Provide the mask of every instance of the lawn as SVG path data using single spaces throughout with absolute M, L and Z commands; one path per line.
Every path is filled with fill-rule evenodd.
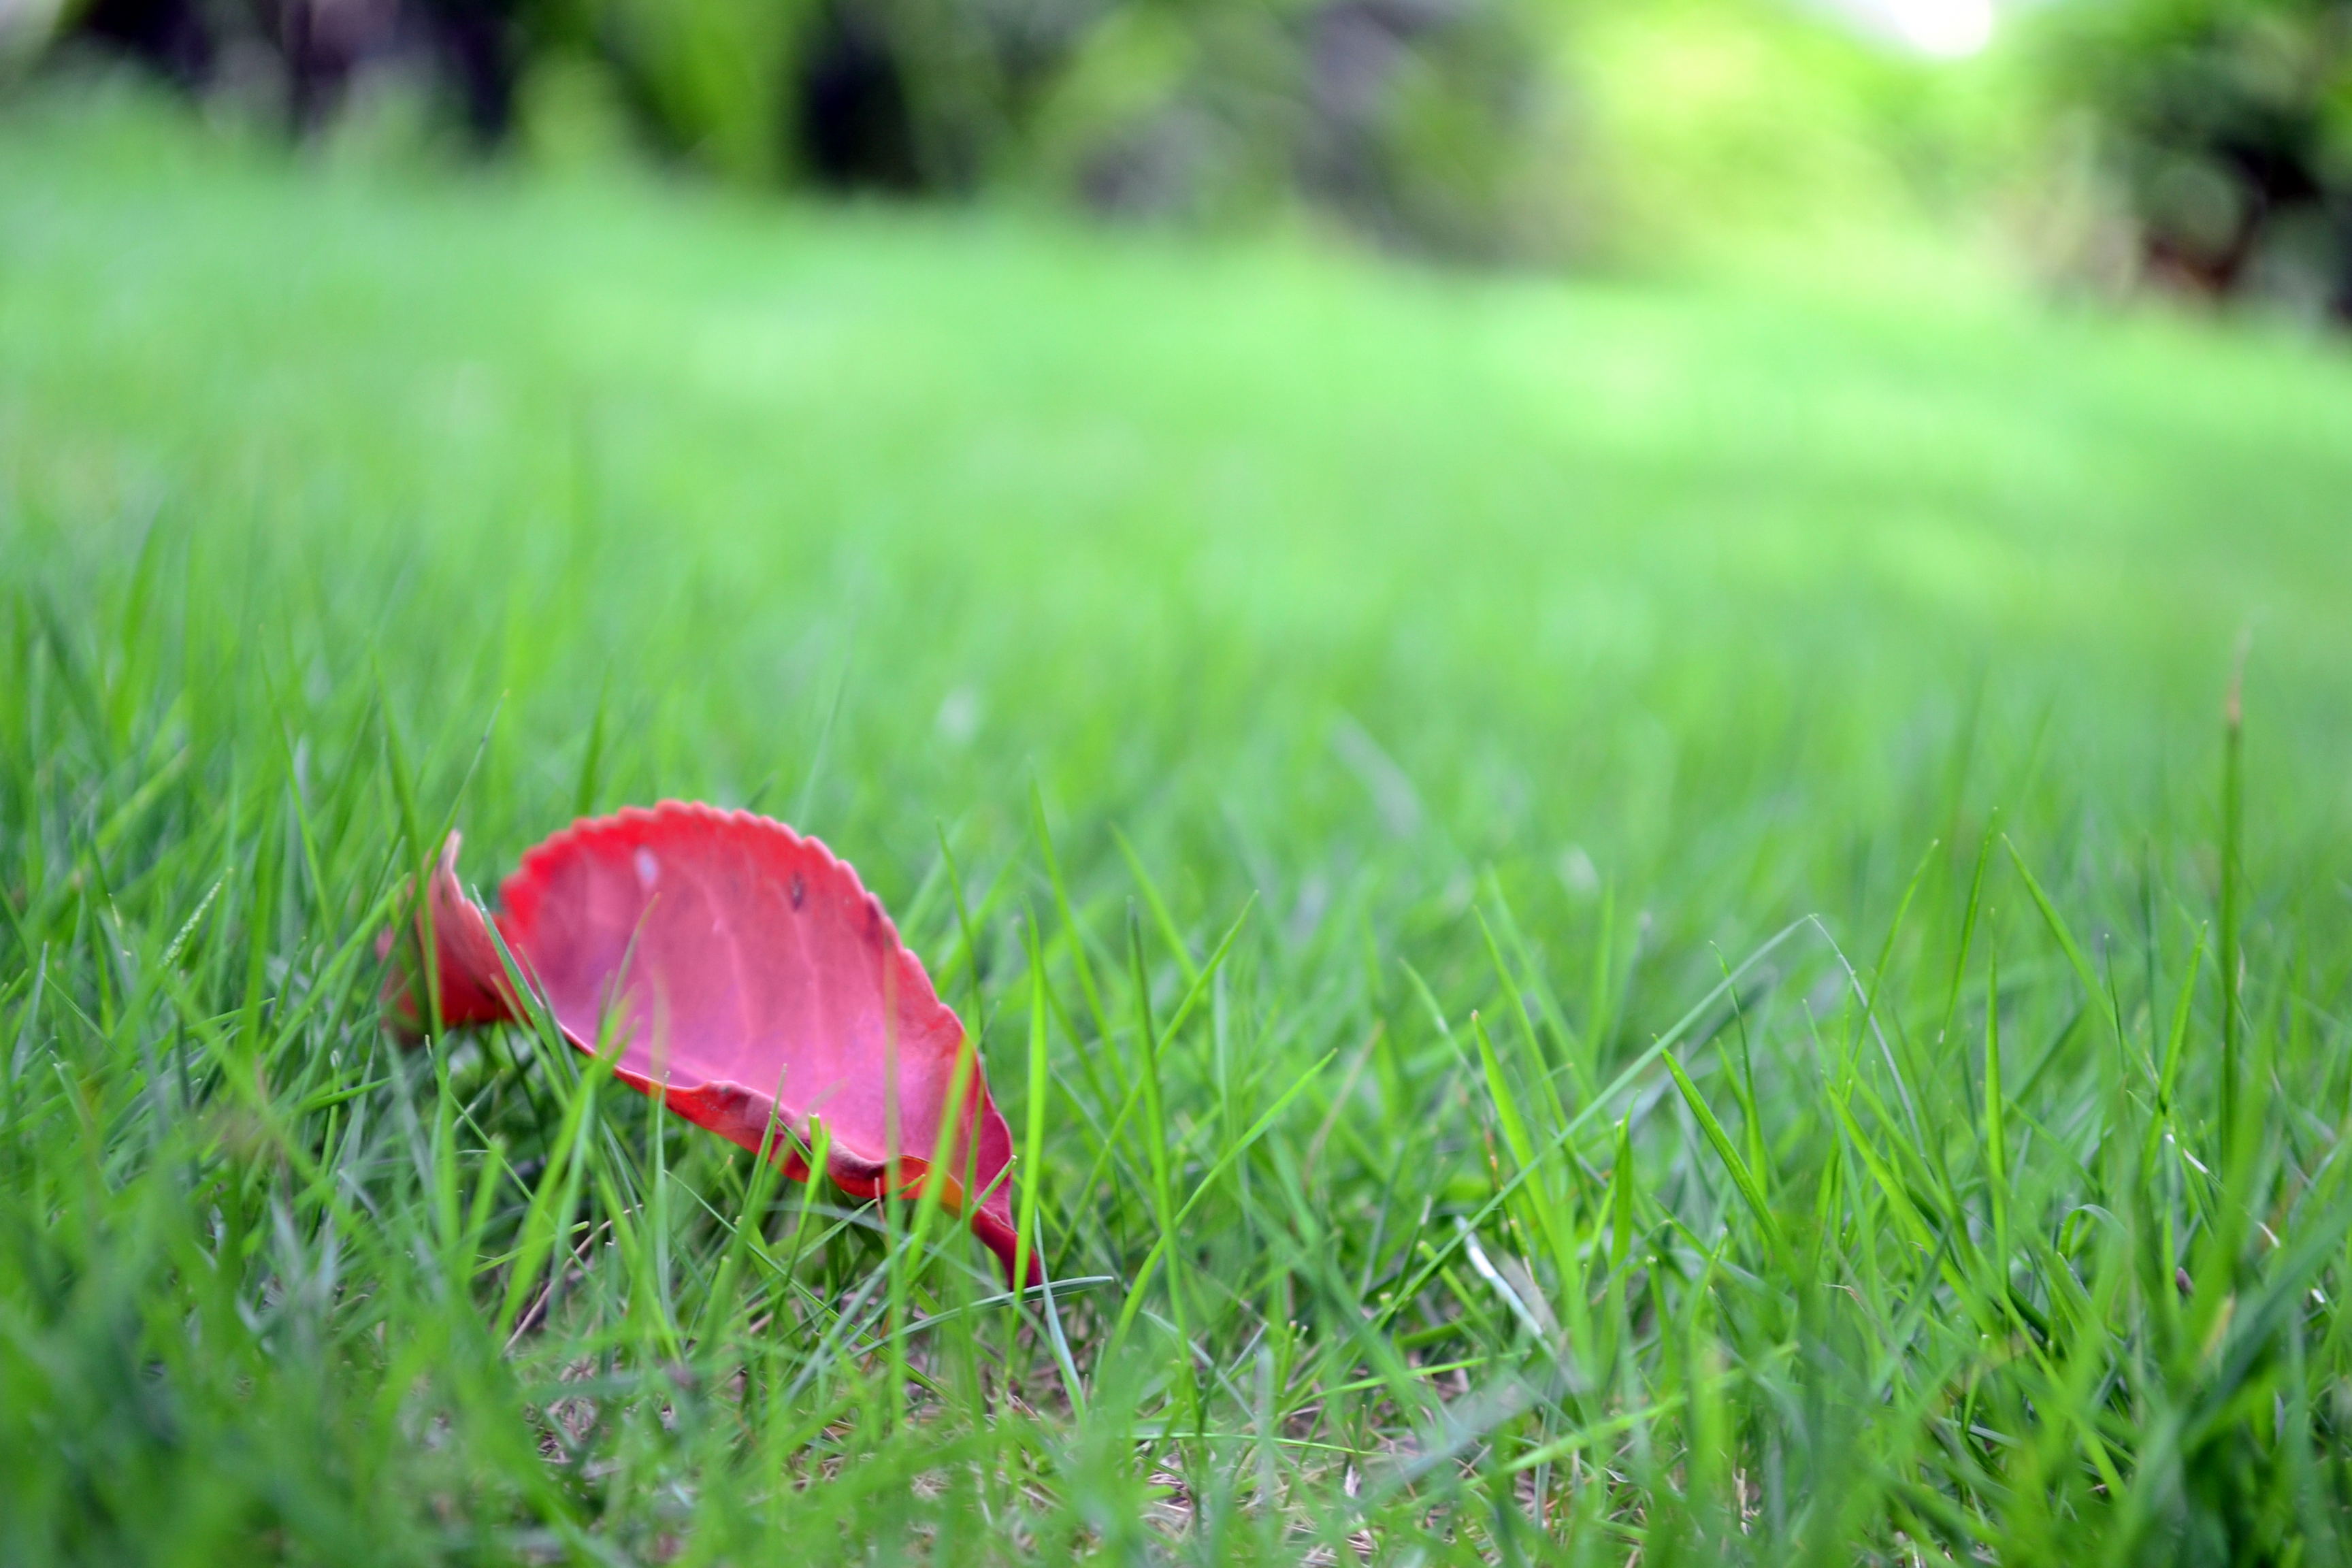
M 1088 231 L 1020 212 L 763 204 L 628 177 L 561 179 L 286 156 L 140 106 L 45 99 L 0 115 L 0 1562 L 26 1563 L 1377 1561 L 2339 1561 L 2352 1536 L 2352 355 L 2257 327 L 2036 303 L 1992 285 L 1480 278 L 1417 271 L 1320 247 Z M 1011 1301 L 984 1251 L 907 1205 L 759 1180 L 753 1157 L 591 1079 L 527 1029 L 396 1048 L 382 1031 L 373 940 L 446 823 L 483 889 L 572 816 L 669 796 L 756 807 L 822 837 L 878 892 L 981 1045 L 1040 1204 L 1054 1297 Z M 2242 752 L 2224 711 L 2242 657 Z

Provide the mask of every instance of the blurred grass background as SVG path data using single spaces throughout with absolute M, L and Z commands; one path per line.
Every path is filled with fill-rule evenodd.
M 2210 71 L 2294 147 L 2331 146 L 2326 6 L 2139 9 L 2150 53 L 2101 41 L 2129 8 L 2009 13 L 1980 53 L 1939 64 L 1823 16 L 1698 3 L 1468 20 L 1381 110 L 1478 155 L 1326 181 L 1297 88 L 1319 14 L 1107 11 L 1072 37 L 1021 114 L 925 88 L 943 118 L 820 202 L 784 11 L 615 9 L 517 63 L 511 118 L 480 148 L 429 28 L 303 87 L 278 32 L 239 22 L 181 95 L 92 62 L 103 6 L 63 17 L 0 114 L 0 1559 L 12 1563 L 906 1562 L 2340 1561 L 2351 1489 L 2347 1168 L 2352 376 L 2309 271 L 2257 262 L 2283 210 L 2305 238 L 2334 196 L 2250 198 L 2252 164 L 2162 108 L 2170 68 Z M 584 1082 L 563 1050 L 515 1029 L 399 1053 L 380 1034 L 373 948 L 405 871 L 451 822 L 480 886 L 571 815 L 669 795 L 757 806 L 824 836 L 879 892 L 982 1045 L 1024 1158 L 1062 1296 L 1010 1309 L 974 1245 L 824 1188 L 763 1188 L 748 1156 Z M 1206 158 L 1161 205 L 1097 174 L 1138 122 Z M 2053 83 L 2086 58 L 2140 86 L 2084 105 Z M 2133 283 L 2259 304 L 2214 313 L 2118 300 Z M 1492 60 L 1549 85 L 1488 100 Z M 2242 773 L 2222 717 L 2243 658 Z

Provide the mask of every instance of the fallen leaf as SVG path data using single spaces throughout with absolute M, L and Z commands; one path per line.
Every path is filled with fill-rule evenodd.
M 814 1117 L 831 1136 L 827 1173 L 845 1192 L 863 1198 L 926 1187 L 965 1031 L 856 873 L 822 843 L 764 816 L 670 801 L 576 823 L 528 852 L 501 887 L 495 917 L 467 896 L 457 875 L 457 836 L 451 835 L 425 894 L 445 1027 L 525 1018 L 491 933 L 492 926 L 571 1045 L 592 1055 L 600 1037 L 623 1042 L 614 1075 L 692 1121 L 755 1152 L 778 1122 L 793 1137 L 772 1136 L 787 1174 L 805 1180 Z M 1010 1271 L 1014 1249 L 1010 1134 L 974 1058 L 939 1188 L 943 1207 L 961 1214 Z M 423 1026 L 411 964 L 391 973 L 385 991 L 395 1026 L 415 1037 Z M 387 931 L 379 948 L 388 957 L 396 944 Z M 1033 1253 L 1031 1283 L 1043 1276 Z

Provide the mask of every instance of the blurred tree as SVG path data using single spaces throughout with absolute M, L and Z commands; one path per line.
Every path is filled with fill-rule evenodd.
M 2305 312 L 2352 320 L 2352 0 L 2110 0 L 2051 15 L 2054 81 L 2060 98 L 2089 112 L 2137 219 L 2147 269 L 2159 279 L 2199 290 L 2256 295 Z
M 84 35 L 133 55 L 184 87 L 198 87 L 210 79 L 216 52 L 216 30 L 201 0 L 93 0 L 79 13 L 78 26 Z
M 1122 214 L 1216 219 L 1302 198 L 1389 245 L 1443 255 L 1489 257 L 1550 253 L 1562 227 L 1544 221 L 1565 182 L 1549 163 L 1561 80 L 1552 75 L 1543 18 L 1521 0 L 1306 0 L 1262 5 L 1228 0 L 1134 0 L 1105 10 L 1081 35 L 1028 132 L 1037 171 L 1101 209 Z
M 296 134 L 314 134 L 337 115 L 355 78 L 374 71 L 399 70 L 434 82 L 478 142 L 488 146 L 503 139 L 510 125 L 519 71 L 527 49 L 528 0 L 90 0 L 73 11 L 72 34 L 140 59 L 176 84 L 196 91 L 210 89 L 234 66 L 272 61 L 270 89 Z
M 1306 208 L 1400 250 L 1477 260 L 1535 260 L 1671 249 L 1706 228 L 1787 226 L 1820 209 L 1892 211 L 1964 139 L 1936 121 L 1926 62 L 1904 58 L 1790 0 L 87 0 L 79 26 L 194 87 L 269 59 L 292 125 L 309 135 L 336 116 L 351 80 L 380 68 L 428 77 L 485 145 L 507 139 L 520 103 L 556 124 L 524 126 L 530 147 L 597 148 L 628 142 L 748 186 L 803 183 L 928 195 L 1022 185 L 1128 218 L 1225 224 Z
M 869 9 L 836 4 L 825 5 L 802 56 L 793 136 L 805 174 L 832 189 L 872 188 L 902 191 L 920 190 L 924 176 L 905 75 L 881 17 Z
M 1109 213 L 1214 221 L 1304 198 L 1391 244 L 1454 255 L 1520 254 L 1550 231 L 1528 216 L 1545 210 L 1546 45 L 1529 0 L 94 0 L 80 15 L 81 34 L 137 54 L 182 84 L 202 89 L 224 55 L 270 57 L 290 124 L 309 135 L 335 116 L 353 79 L 376 68 L 425 68 L 485 143 L 507 134 L 522 79 L 603 72 L 656 150 L 753 185 L 793 180 L 929 193 L 971 190 L 990 182 L 1043 184 Z

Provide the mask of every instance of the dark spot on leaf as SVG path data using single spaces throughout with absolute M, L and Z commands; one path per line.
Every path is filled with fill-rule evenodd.
M 796 911 L 803 907 L 805 894 L 805 888 L 803 877 L 796 871 L 791 875 L 789 884 L 789 896 L 792 906 Z

